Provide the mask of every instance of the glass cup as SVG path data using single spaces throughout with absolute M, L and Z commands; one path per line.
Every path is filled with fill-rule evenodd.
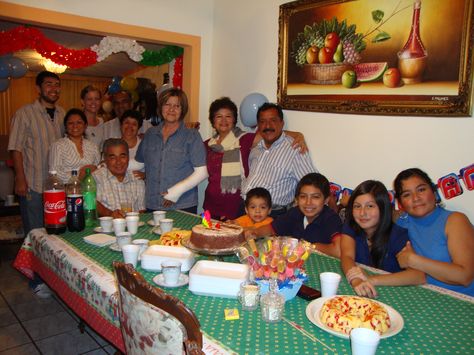
M 172 286 L 174 286 L 178 284 L 179 279 L 181 272 L 181 262 L 172 260 L 166 260 L 161 263 L 162 271 L 163 276 L 165 285 Z
M 130 201 L 124 201 L 120 203 L 121 207 L 121 211 L 125 214 L 129 212 L 132 212 L 132 202 Z
M 243 310 L 252 311 L 257 309 L 259 301 L 260 295 L 259 296 L 260 289 L 258 283 L 251 281 L 246 281 L 240 284 L 240 290 L 238 294 L 238 298 Z

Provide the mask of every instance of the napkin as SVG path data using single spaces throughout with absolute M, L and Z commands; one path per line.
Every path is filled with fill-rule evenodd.
M 116 242 L 116 237 L 101 233 L 97 234 L 94 234 L 87 236 L 83 238 L 85 242 L 100 247 L 112 244 L 112 243 Z

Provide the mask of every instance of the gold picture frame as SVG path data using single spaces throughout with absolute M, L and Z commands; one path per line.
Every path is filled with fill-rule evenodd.
M 471 116 L 472 104 L 472 60 L 474 28 L 473 21 L 473 0 L 391 0 L 382 2 L 377 0 L 300 0 L 280 5 L 279 15 L 278 86 L 277 101 L 284 109 L 293 110 L 356 114 L 431 116 Z M 389 68 L 396 68 L 402 77 L 396 87 L 387 87 L 383 82 L 383 74 Z M 351 89 L 342 85 L 342 74 L 349 70 L 355 71 L 364 82 L 358 82 Z M 397 71 L 393 70 L 386 74 L 387 85 L 395 83 Z M 339 36 L 340 47 L 329 48 L 335 44 L 334 38 Z M 347 73 L 345 85 L 349 87 L 353 80 Z M 337 51 L 343 54 L 341 62 L 333 63 L 340 58 L 334 56 Z M 416 49 L 414 43 L 423 43 Z M 327 36 L 332 32 L 338 35 Z M 407 70 L 406 63 L 411 65 Z M 422 65 L 414 66 L 415 62 Z

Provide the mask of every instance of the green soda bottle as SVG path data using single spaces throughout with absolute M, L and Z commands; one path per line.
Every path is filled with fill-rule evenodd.
M 86 174 L 82 181 L 82 190 L 84 201 L 84 211 L 85 223 L 86 227 L 91 227 L 95 226 L 97 221 L 96 206 L 96 184 L 95 180 L 91 174 L 90 168 L 86 168 Z

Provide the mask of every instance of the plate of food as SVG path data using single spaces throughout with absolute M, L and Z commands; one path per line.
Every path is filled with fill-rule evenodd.
M 349 333 L 353 328 L 364 327 L 378 331 L 381 335 L 382 339 L 396 335 L 404 328 L 404 321 L 401 315 L 393 308 L 381 302 L 359 296 L 337 295 L 330 297 L 321 297 L 309 303 L 306 309 L 306 315 L 311 322 L 320 328 L 338 337 L 349 339 Z
M 177 229 L 163 234 L 161 236 L 158 240 L 152 241 L 151 245 L 155 245 L 176 246 L 181 246 L 182 244 L 182 239 L 191 235 L 191 231 L 189 230 L 181 230 Z

